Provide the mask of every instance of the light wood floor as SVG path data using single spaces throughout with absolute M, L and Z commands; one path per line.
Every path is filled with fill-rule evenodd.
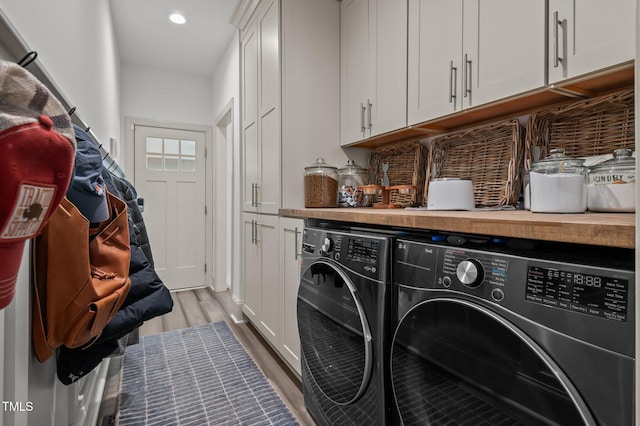
M 302 426 L 315 426 L 314 422 L 304 407 L 300 379 L 284 363 L 250 323 L 236 324 L 228 314 L 232 301 L 228 293 L 215 293 L 209 288 L 196 289 L 172 292 L 174 303 L 173 312 L 146 322 L 139 329 L 140 336 L 149 335 L 172 330 L 201 325 L 224 320 L 251 356 Z M 120 382 L 121 357 L 114 357 L 111 361 L 102 403 L 98 417 L 97 426 L 114 425 Z

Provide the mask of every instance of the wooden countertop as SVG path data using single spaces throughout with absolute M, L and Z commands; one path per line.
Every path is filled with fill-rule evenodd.
M 565 242 L 625 248 L 635 248 L 635 214 L 629 213 L 542 214 L 525 211 L 435 211 L 396 209 L 392 210 L 367 208 L 308 208 L 306 209 L 279 209 L 279 215 L 300 218 L 310 218 L 370 224 L 463 233 Z

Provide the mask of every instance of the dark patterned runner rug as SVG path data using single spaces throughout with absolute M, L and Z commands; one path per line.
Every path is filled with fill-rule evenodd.
M 233 334 L 224 321 L 211 324 L 142 337 L 137 345 L 128 346 L 124 356 L 118 420 L 120 426 L 154 425 L 297 425 L 296 420 L 249 355 Z

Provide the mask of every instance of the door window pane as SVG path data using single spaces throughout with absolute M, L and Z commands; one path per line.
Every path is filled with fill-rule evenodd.
M 171 157 L 167 156 L 166 158 L 165 156 L 165 170 L 168 171 L 178 171 L 179 169 L 179 164 L 178 157 Z
M 147 155 L 146 158 L 146 166 L 148 170 L 163 170 L 163 160 L 162 156 Z
M 164 153 L 166 154 L 175 155 L 179 155 L 179 147 L 180 141 L 175 139 L 165 139 L 164 142 L 165 143 L 164 148 Z
M 163 142 L 162 138 L 151 137 L 147 137 L 146 142 L 146 152 L 149 153 L 153 153 L 162 154 L 163 152 Z
M 191 140 L 182 140 L 180 141 L 181 145 L 181 155 L 186 156 L 190 156 L 195 157 L 195 141 Z
M 184 171 L 195 171 L 195 158 L 182 158 L 181 161 L 181 170 Z

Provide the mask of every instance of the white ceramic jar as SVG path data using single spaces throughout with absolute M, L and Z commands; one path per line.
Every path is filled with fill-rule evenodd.
M 588 209 L 592 211 L 601 212 L 635 212 L 636 186 L 636 181 L 635 158 L 631 157 L 632 151 L 628 149 L 619 149 L 614 151 L 613 158 L 611 159 L 590 167 L 588 181 Z
M 586 180 L 587 170 L 582 159 L 576 159 L 566 156 L 564 149 L 552 149 L 550 155 L 544 159 L 532 164 L 532 168 L 529 175 L 530 201 L 531 211 L 541 213 L 584 213 L 587 208 L 587 184 Z

